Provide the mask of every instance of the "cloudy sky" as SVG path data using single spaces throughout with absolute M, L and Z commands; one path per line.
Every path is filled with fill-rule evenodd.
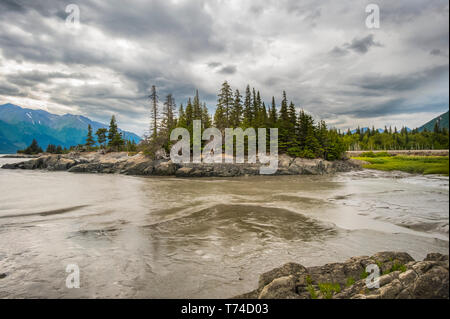
M 332 126 L 344 129 L 348 127 L 393 125 L 415 127 L 448 110 L 449 94 L 449 0 L 432 0 L 376 1 L 380 9 L 380 29 L 369 29 L 366 25 L 366 6 L 372 1 L 356 0 L 245 0 L 157 0 L 153 1 L 91 0 L 70 1 L 52 0 L 0 0 L 0 104 L 10 102 L 24 107 L 41 108 L 57 114 L 71 113 L 84 115 L 105 123 L 112 114 L 117 114 L 120 127 L 142 134 L 146 132 L 149 112 L 146 97 L 152 84 L 157 85 L 160 97 L 173 92 L 177 102 L 184 102 L 197 88 L 210 110 L 214 111 L 217 91 L 224 79 L 242 92 L 247 83 L 259 90 L 267 103 L 273 94 L 279 102 L 282 90 L 286 90 L 289 98 L 319 119 L 325 119 Z M 80 12 L 80 25 L 67 24 L 66 6 L 72 3 L 78 5 Z

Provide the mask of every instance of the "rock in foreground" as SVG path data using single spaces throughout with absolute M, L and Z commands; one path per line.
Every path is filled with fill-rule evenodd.
M 17 163 L 2 165 L 3 169 L 45 169 L 51 171 L 65 171 L 83 173 L 117 173 L 129 175 L 144 175 L 190 177 L 229 177 L 260 174 L 261 163 L 251 164 L 218 164 L 196 164 L 192 163 L 176 164 L 165 158 L 152 160 L 141 154 L 129 157 L 126 152 L 101 154 L 97 152 L 89 153 L 72 153 L 64 155 L 45 155 L 35 159 Z M 320 159 L 314 159 L 292 158 L 286 155 L 280 155 L 278 169 L 275 175 L 322 175 L 361 169 L 361 162 L 350 159 L 331 162 Z
M 265 273 L 260 276 L 257 290 L 234 298 L 265 299 L 449 299 L 449 256 L 436 253 L 428 254 L 424 261 L 415 261 L 408 253 L 390 252 L 380 252 L 370 257 L 366 256 L 354 257 L 343 263 L 337 263 L 327 264 L 323 266 L 307 268 L 299 264 L 289 263 Z M 379 288 L 369 288 L 366 283 L 367 277 L 366 269 L 367 265 L 376 265 L 379 269 L 380 276 L 378 278 Z

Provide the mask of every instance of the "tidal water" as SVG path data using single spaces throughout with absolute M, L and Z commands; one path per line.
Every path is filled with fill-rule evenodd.
M 291 261 L 310 266 L 339 261 L 358 255 L 367 255 L 386 250 L 406 251 L 418 260 L 430 252 L 449 253 L 449 178 L 440 176 L 420 176 L 398 173 L 367 171 L 338 174 L 333 176 L 282 176 L 194 179 L 85 174 L 0 169 L 0 286 L 0 298 L 101 298 L 226 298 L 255 289 L 260 273 Z M 66 266 L 75 263 L 80 269 L 80 288 L 66 288 Z M 20 159 L 0 159 L 0 165 Z

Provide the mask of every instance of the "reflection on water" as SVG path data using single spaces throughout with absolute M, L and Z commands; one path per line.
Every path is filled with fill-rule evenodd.
M 0 280 L 0 297 L 125 297 L 138 298 L 229 297 L 253 289 L 260 273 L 289 261 L 297 262 L 309 266 L 342 260 L 355 255 L 369 254 L 384 250 L 408 251 L 414 258 L 422 258 L 430 251 L 448 253 L 448 178 L 416 176 L 368 171 L 327 176 L 248 177 L 228 179 L 199 179 L 149 178 L 113 175 L 73 174 L 62 172 L 0 170 L 0 272 L 7 276 Z M 72 263 L 79 265 L 81 277 L 81 289 L 65 288 L 66 266 Z

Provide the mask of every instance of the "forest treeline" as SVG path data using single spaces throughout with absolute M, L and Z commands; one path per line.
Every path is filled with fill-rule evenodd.
M 433 132 L 425 130 L 419 133 L 418 129 L 410 130 L 403 126 L 399 131 L 396 127 L 385 127 L 383 133 L 374 128 L 363 130 L 359 128 L 352 134 L 350 130 L 341 135 L 348 150 L 352 151 L 367 150 L 419 150 L 442 149 L 449 149 L 449 131 L 445 128 L 441 129 L 436 122 Z
M 151 104 L 151 115 L 150 136 L 141 143 L 140 149 L 151 155 L 163 147 L 168 152 L 173 142 L 169 140 L 171 130 L 178 127 L 186 128 L 192 137 L 194 120 L 202 120 L 202 130 L 211 127 L 216 127 L 223 133 L 226 128 L 254 128 L 257 133 L 257 128 L 278 128 L 279 152 L 298 157 L 313 158 L 323 158 L 329 160 L 335 160 L 341 158 L 347 150 L 376 150 L 399 149 L 449 149 L 449 135 L 446 129 L 441 130 L 437 125 L 433 132 L 418 132 L 417 129 L 409 132 L 407 128 L 385 128 L 384 133 L 374 129 L 363 130 L 359 128 L 353 133 L 349 130 L 345 132 L 332 128 L 328 128 L 324 121 L 316 121 L 302 109 L 298 111 L 296 105 L 288 99 L 285 91 L 282 92 L 281 101 L 277 103 L 274 96 L 268 104 L 261 98 L 261 93 L 248 85 L 242 94 L 237 88 L 233 90 L 226 80 L 219 90 L 216 108 L 214 114 L 210 115 L 205 103 L 200 100 L 198 90 L 193 97 L 188 99 L 186 105 L 180 104 L 178 109 L 172 94 L 166 95 L 163 99 L 162 108 L 159 107 L 160 103 L 156 89 L 153 85 L 149 96 Z
M 324 121 L 315 122 L 312 116 L 301 110 L 297 112 L 295 104 L 287 99 L 287 93 L 283 91 L 281 100 L 278 106 L 274 96 L 268 105 L 262 100 L 260 92 L 247 86 L 243 94 L 237 89 L 233 89 L 225 80 L 219 92 L 216 109 L 213 116 L 209 114 L 205 103 L 201 101 L 197 90 L 193 98 L 189 98 L 185 105 L 181 104 L 176 115 L 176 104 L 173 95 L 168 93 L 163 102 L 163 108 L 159 110 L 159 98 L 154 85 L 149 96 L 151 103 L 151 116 L 150 137 L 142 143 L 145 151 L 150 155 L 160 148 L 164 148 L 168 151 L 173 142 L 169 140 L 171 130 L 178 127 L 185 128 L 193 135 L 193 120 L 202 120 L 202 130 L 213 126 L 224 133 L 225 128 L 254 128 L 257 133 L 257 128 L 278 128 L 278 138 L 279 152 L 299 157 L 312 158 L 320 157 L 330 160 L 340 159 L 346 151 L 346 146 L 342 137 L 336 129 L 328 129 Z

